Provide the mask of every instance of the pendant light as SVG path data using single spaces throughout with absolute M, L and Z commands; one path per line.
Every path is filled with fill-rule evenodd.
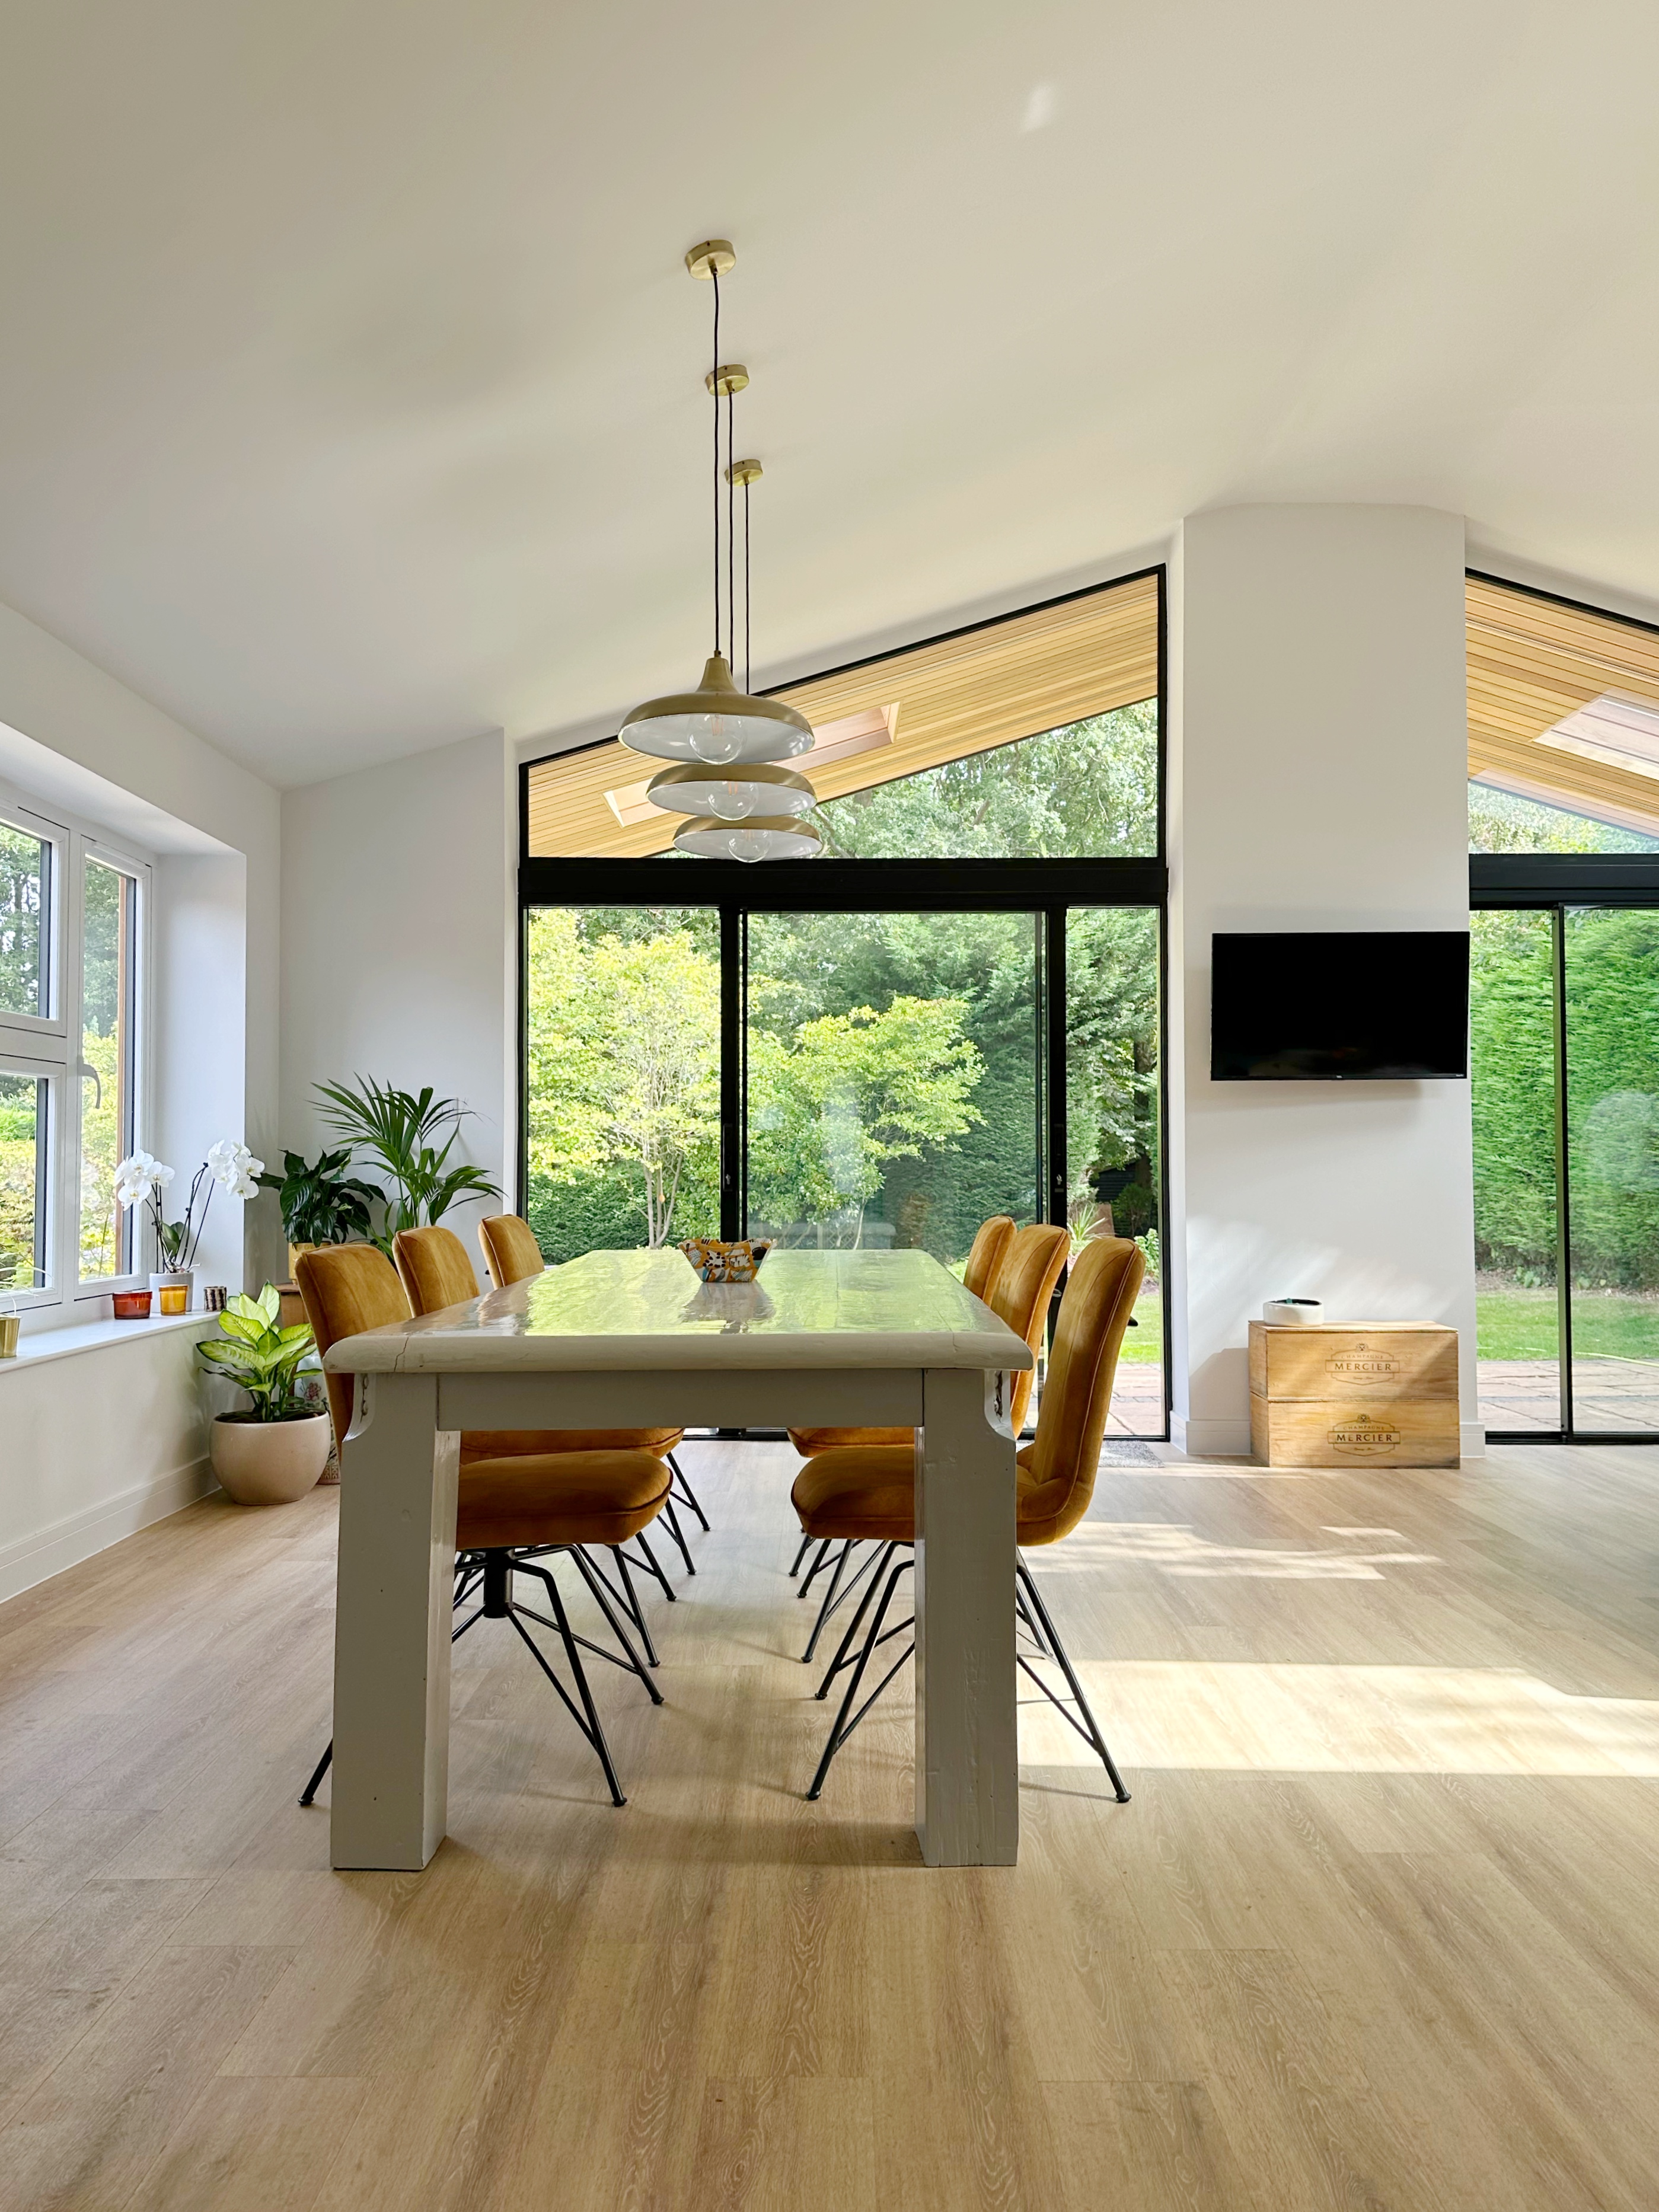
M 693 817 L 675 836 L 676 848 L 694 854 L 746 860 L 805 856 L 821 848 L 817 832 L 799 817 L 816 802 L 811 785 L 796 772 L 774 765 L 809 750 L 814 740 L 811 724 L 794 708 L 748 692 L 749 494 L 762 471 L 758 460 L 733 460 L 732 402 L 750 381 L 746 368 L 720 360 L 720 277 L 735 265 L 731 242 L 716 239 L 695 246 L 684 258 L 689 272 L 712 283 L 714 292 L 714 358 L 705 383 L 714 404 L 714 650 L 696 690 L 649 701 L 629 714 L 618 735 L 635 751 L 678 763 L 653 778 L 647 794 L 658 807 Z M 744 690 L 738 690 L 732 672 L 736 659 L 735 492 L 739 483 L 744 490 Z M 727 489 L 726 629 L 722 629 L 720 495 L 722 474 Z M 726 401 L 726 466 L 721 471 L 720 402 Z

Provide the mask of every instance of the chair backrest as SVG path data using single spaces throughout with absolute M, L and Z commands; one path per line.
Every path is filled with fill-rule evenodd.
M 1020 1507 L 1020 1541 L 1053 1540 L 1067 1534 L 1084 1516 L 1092 1495 L 1119 1352 L 1146 1268 L 1139 1249 L 1128 1239 L 1088 1241 L 1073 1261 L 1055 1325 L 1035 1440 L 1020 1455 L 1028 1474 Z
M 985 1302 L 1036 1354 L 1040 1350 L 1053 1292 L 1068 1255 L 1071 1234 L 1062 1226 L 1038 1224 L 1018 1231 L 1006 1243 L 1002 1261 L 983 1297 Z M 1010 1415 L 1016 1437 L 1023 1426 L 1035 1382 L 1035 1369 L 1014 1374 L 1010 1397 Z
M 485 1263 L 494 1285 L 498 1288 L 542 1273 L 546 1264 L 532 1229 L 522 1218 L 511 1214 L 486 1218 L 479 1224 L 479 1237 Z
M 367 1243 L 313 1248 L 296 1256 L 295 1279 L 319 1352 L 325 1354 L 336 1341 L 410 1317 L 410 1307 L 392 1263 L 377 1247 Z M 351 1376 L 327 1374 L 326 1383 L 337 1444 L 342 1450 L 351 1418 L 354 1386 Z
M 999 1215 L 988 1218 L 977 1231 L 964 1266 L 963 1284 L 969 1292 L 983 1300 L 1016 1231 L 1012 1217 Z
M 418 1317 L 479 1297 L 477 1277 L 459 1237 L 442 1226 L 428 1226 L 398 1232 L 393 1240 L 393 1257 L 412 1312 Z

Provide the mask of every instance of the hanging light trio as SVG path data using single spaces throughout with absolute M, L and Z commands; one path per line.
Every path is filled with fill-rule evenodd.
M 696 690 L 650 701 L 633 710 L 618 733 L 623 743 L 641 754 L 674 763 L 651 779 L 647 795 L 658 808 L 690 817 L 674 836 L 676 849 L 701 856 L 750 861 L 815 855 L 822 840 L 805 817 L 817 799 L 808 778 L 782 763 L 810 750 L 814 731 L 800 713 L 778 701 L 749 695 L 750 488 L 763 474 L 759 460 L 734 459 L 734 399 L 750 380 L 743 365 L 721 362 L 720 349 L 720 281 L 736 264 L 731 242 L 714 239 L 694 246 L 684 258 L 690 275 L 710 281 L 714 290 L 714 364 L 705 381 L 714 407 L 714 648 Z M 743 492 L 744 690 L 737 689 L 736 495 Z M 721 484 L 726 500 L 726 585 L 722 624 Z M 726 402 L 726 465 L 721 468 L 721 399 Z

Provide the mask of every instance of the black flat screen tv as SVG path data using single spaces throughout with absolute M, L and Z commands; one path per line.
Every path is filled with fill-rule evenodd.
M 1219 1081 L 1460 1079 L 1468 1076 L 1468 935 L 1450 932 L 1216 933 L 1212 938 L 1212 1079 Z

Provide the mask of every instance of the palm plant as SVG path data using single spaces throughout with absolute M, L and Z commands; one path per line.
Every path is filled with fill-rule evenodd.
M 499 1189 L 479 1167 L 468 1164 L 447 1164 L 462 1121 L 471 1111 L 459 1099 L 438 1099 L 430 1085 L 416 1094 L 358 1076 L 354 1084 L 319 1084 L 316 1088 L 325 1103 L 320 1114 L 327 1125 L 347 1139 L 347 1151 L 366 1153 L 392 1186 L 383 1192 L 384 1218 L 380 1236 L 374 1240 L 388 1251 L 398 1231 L 434 1224 L 463 1195 L 500 1196 Z

